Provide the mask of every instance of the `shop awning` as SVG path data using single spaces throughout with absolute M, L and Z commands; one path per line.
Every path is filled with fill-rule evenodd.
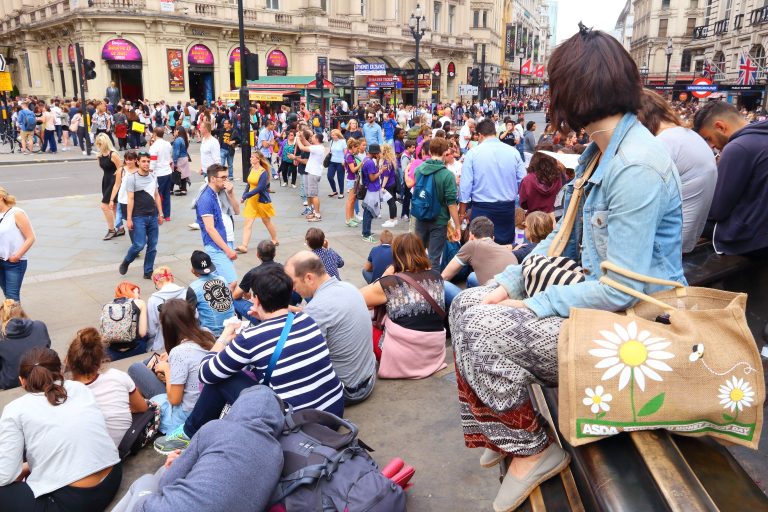
M 323 98 L 328 99 L 337 99 L 340 97 L 336 94 L 330 93 L 324 93 Z M 310 97 L 319 99 L 321 97 L 319 92 L 315 92 L 310 90 L 309 95 Z
M 316 81 L 314 76 L 265 76 L 256 81 L 248 81 L 247 85 L 250 90 L 268 90 L 291 91 L 307 89 L 317 89 Z M 328 90 L 332 90 L 334 86 L 332 82 L 328 80 L 324 80 L 324 89 Z
M 249 100 L 254 101 L 278 102 L 283 101 L 283 95 L 287 92 L 276 90 L 249 90 Z M 240 97 L 240 91 L 236 89 L 237 90 L 228 91 L 222 94 L 223 99 L 237 101 Z

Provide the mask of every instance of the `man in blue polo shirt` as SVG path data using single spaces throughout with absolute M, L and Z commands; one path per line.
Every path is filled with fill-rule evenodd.
M 218 164 L 213 164 L 207 168 L 208 184 L 197 200 L 195 207 L 198 224 L 201 228 L 202 239 L 205 252 L 209 255 L 217 270 L 217 273 L 233 290 L 238 281 L 233 262 L 237 257 L 236 253 L 227 241 L 227 233 L 219 199 L 219 192 L 225 190 L 230 201 L 237 203 L 233 196 L 234 192 L 232 185 L 228 180 L 228 172 L 226 167 Z

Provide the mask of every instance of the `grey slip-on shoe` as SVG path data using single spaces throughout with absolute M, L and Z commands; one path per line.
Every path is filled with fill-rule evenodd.
M 539 484 L 558 474 L 567 467 L 571 459 L 570 455 L 554 443 L 545 449 L 544 454 L 537 465 L 524 478 L 519 479 L 508 472 L 504 478 L 499 491 L 493 503 L 494 511 L 499 512 L 510 512 L 518 508 Z

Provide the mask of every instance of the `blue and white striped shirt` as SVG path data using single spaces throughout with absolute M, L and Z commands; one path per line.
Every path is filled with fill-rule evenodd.
M 323 410 L 343 416 L 343 395 L 342 386 L 332 366 L 327 345 L 317 324 L 306 314 L 297 312 L 285 344 L 272 374 L 270 386 L 280 398 L 297 410 L 309 408 Z M 203 358 L 199 371 L 200 381 L 206 384 L 218 383 L 243 370 L 248 370 L 254 374 L 258 383 L 262 385 L 267 367 L 285 325 L 287 316 L 279 316 L 242 331 L 221 353 L 211 352 Z

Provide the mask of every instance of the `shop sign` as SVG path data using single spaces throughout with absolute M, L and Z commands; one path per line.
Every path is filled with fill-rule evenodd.
M 354 81 L 353 77 L 349 76 L 339 76 L 334 74 L 332 81 L 335 87 L 350 87 L 354 86 Z
M 73 65 L 76 63 L 75 49 L 74 45 L 70 44 L 68 48 L 68 59 L 70 64 Z
M 368 86 L 370 88 L 372 83 L 378 87 L 385 88 L 402 88 L 402 78 L 399 76 L 371 76 L 367 78 Z
M 143 60 L 141 54 L 138 48 L 132 43 L 124 39 L 114 39 L 107 42 L 102 49 L 102 59 L 112 61 L 125 61 L 134 62 Z
M 375 76 L 382 76 L 386 75 L 386 63 L 363 63 L 361 64 L 354 64 L 354 75 Z
M 209 48 L 202 44 L 195 44 L 189 49 L 188 56 L 188 62 L 190 65 L 211 66 L 214 64 L 214 58 L 213 54 Z
M 287 57 L 284 52 L 278 49 L 269 51 L 266 57 L 267 76 L 287 76 L 288 62 Z
M 448 77 L 452 78 L 455 77 L 456 73 L 455 64 L 452 62 L 450 62 L 447 69 Z
M 9 92 L 13 90 L 13 87 L 11 75 L 9 71 L 0 72 L 0 91 L 5 91 Z
M 433 73 L 435 77 L 439 77 L 441 74 L 441 66 L 439 62 L 437 63 L 436 63 L 433 69 Z
M 167 63 L 169 87 L 169 91 L 176 92 L 183 92 L 185 89 L 185 80 L 183 60 L 183 51 L 180 49 L 167 49 Z
M 63 65 L 63 50 L 61 46 L 60 45 L 57 49 L 57 62 L 59 65 Z
M 52 64 L 52 52 L 51 48 L 47 48 L 47 53 L 46 51 L 47 59 L 47 63 L 50 67 Z
M 230 53 L 229 58 L 229 64 L 232 65 L 236 62 L 240 62 L 240 49 L 239 47 L 235 47 Z M 249 49 L 247 47 L 245 50 L 246 55 L 250 53 L 251 53 Z
M 421 74 L 419 76 L 418 85 L 419 89 L 430 89 L 432 84 L 429 74 Z M 411 76 L 403 79 L 403 83 L 402 87 L 406 89 L 412 89 L 414 86 L 414 80 Z

